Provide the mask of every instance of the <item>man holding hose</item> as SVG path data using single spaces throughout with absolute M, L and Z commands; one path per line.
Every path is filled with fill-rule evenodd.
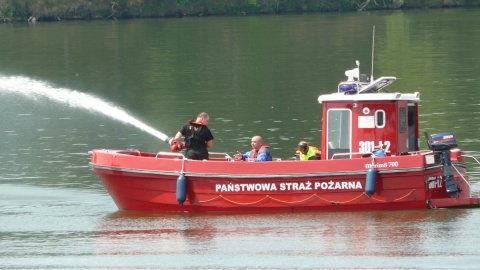
M 190 120 L 185 124 L 182 127 L 177 133 L 172 143 L 172 151 L 177 152 L 185 147 L 185 157 L 189 159 L 200 160 L 209 160 L 209 154 L 207 148 L 211 148 L 213 145 L 213 140 L 214 138 L 210 130 L 207 126 L 209 122 L 209 116 L 206 112 L 202 112 L 197 116 L 196 121 Z M 182 136 L 186 137 L 184 140 L 185 144 L 183 145 L 181 141 Z

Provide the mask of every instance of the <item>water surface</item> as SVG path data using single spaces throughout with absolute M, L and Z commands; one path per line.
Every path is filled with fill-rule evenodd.
M 257 134 L 262 135 L 276 158 L 290 158 L 301 139 L 318 145 L 321 134 L 321 107 L 317 101 L 318 95 L 335 91 L 338 82 L 345 79 L 344 71 L 355 67 L 355 60 L 360 60 L 361 73 L 372 73 L 372 30 L 375 25 L 374 77 L 395 75 L 400 79 L 390 87 L 390 91 L 421 92 L 420 129 L 429 133 L 454 132 L 462 149 L 469 155 L 480 156 L 480 115 L 478 93 L 480 52 L 480 9 L 446 9 L 440 10 L 269 16 L 258 16 L 45 23 L 0 25 L 0 112 L 1 116 L 0 141 L 0 269 L 273 269 L 476 269 L 480 263 L 479 209 L 457 209 L 428 211 L 291 213 L 214 215 L 166 214 L 120 212 L 88 167 L 89 151 L 98 148 L 137 148 L 143 151 L 167 151 L 169 147 L 151 132 L 131 124 L 133 118 L 163 134 L 173 136 L 185 121 L 206 110 L 211 116 L 210 126 L 215 136 L 213 152 L 248 151 L 250 138 Z M 480 168 L 469 161 L 473 192 L 478 195 Z M 72 98 L 71 93 L 82 93 L 95 99 Z M 51 98 L 52 92 L 60 93 L 58 99 Z

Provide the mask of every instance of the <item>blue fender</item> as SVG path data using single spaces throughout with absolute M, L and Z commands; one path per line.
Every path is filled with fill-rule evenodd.
M 180 205 L 183 205 L 186 199 L 187 187 L 187 180 L 184 174 L 182 174 L 177 178 L 176 187 L 176 199 Z
M 377 172 L 374 167 L 373 165 L 372 168 L 371 166 L 367 172 L 366 177 L 365 193 L 370 197 L 375 193 L 375 189 Z

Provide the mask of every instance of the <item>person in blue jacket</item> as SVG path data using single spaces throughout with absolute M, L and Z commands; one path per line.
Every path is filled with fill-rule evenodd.
M 251 142 L 252 150 L 243 154 L 237 150 L 237 154 L 234 155 L 234 159 L 237 161 L 260 161 L 258 162 L 267 161 L 272 161 L 272 157 L 269 150 L 269 146 L 264 144 L 262 139 L 261 136 L 256 136 L 252 137 Z

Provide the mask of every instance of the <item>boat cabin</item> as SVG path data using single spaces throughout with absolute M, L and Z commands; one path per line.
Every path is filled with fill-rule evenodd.
M 323 115 L 321 147 L 322 151 L 321 160 L 358 157 L 382 149 L 385 155 L 399 155 L 414 151 L 419 151 L 418 101 L 420 100 L 420 94 L 416 92 L 412 94 L 392 93 L 385 92 L 384 88 L 395 81 L 396 77 L 382 77 L 372 82 L 369 75 L 358 75 L 358 68 L 346 72 L 348 80 L 339 84 L 337 93 L 322 95 L 318 98 L 319 103 L 323 104 Z

